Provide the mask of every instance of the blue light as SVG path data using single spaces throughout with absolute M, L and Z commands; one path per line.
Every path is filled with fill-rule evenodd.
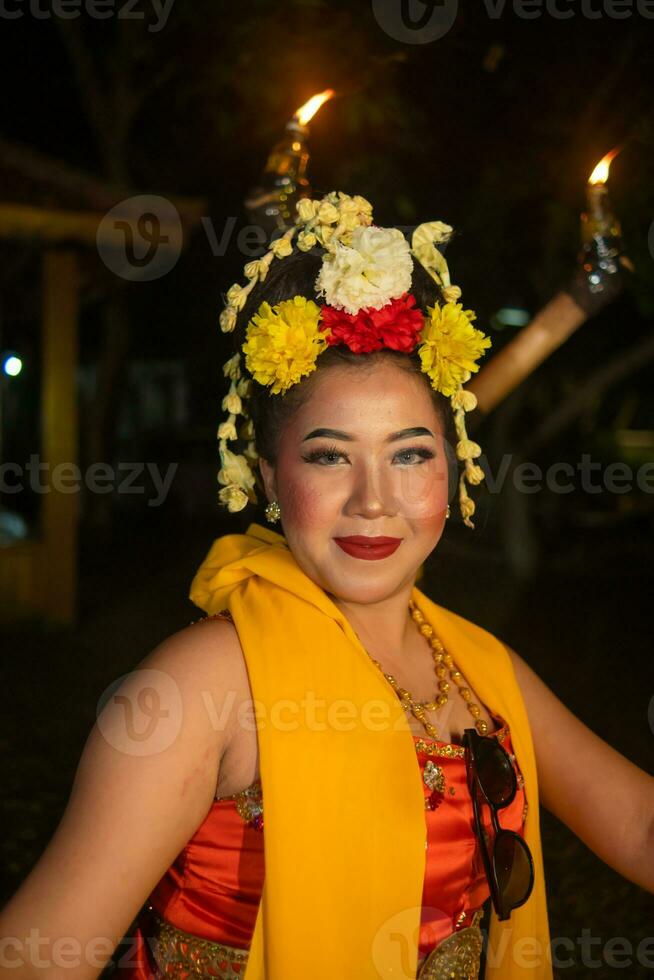
M 531 314 L 525 308 L 516 306 L 507 306 L 498 310 L 491 318 L 491 324 L 495 330 L 500 330 L 509 327 L 522 327 L 528 324 L 531 319 Z
M 22 371 L 23 364 L 22 360 L 16 355 L 9 355 L 4 360 L 2 367 L 3 373 L 11 377 L 17 376 Z

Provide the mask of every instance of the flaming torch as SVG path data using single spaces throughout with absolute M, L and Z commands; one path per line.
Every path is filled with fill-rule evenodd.
M 244 203 L 251 222 L 264 228 L 267 234 L 285 230 L 293 223 L 296 203 L 301 197 L 310 196 L 311 190 L 306 174 L 309 157 L 307 139 L 309 131 L 308 124 L 321 106 L 335 95 L 334 90 L 328 89 L 313 96 L 298 109 L 286 125 L 283 138 L 277 142 L 270 153 L 259 185 L 251 190 Z
M 603 307 L 617 297 L 624 284 L 624 268 L 633 271 L 633 265 L 622 251 L 620 223 L 612 212 L 607 184 L 610 164 L 619 151 L 618 147 L 606 155 L 594 169 L 587 183 L 587 211 L 581 215 L 581 234 L 582 244 L 572 282 L 549 302 L 520 333 L 481 369 L 465 387 L 477 396 L 479 410 L 485 415 L 509 394 L 580 326 Z
M 591 174 L 587 186 L 587 211 L 581 215 L 581 229 L 582 245 L 577 268 L 570 290 L 572 296 L 589 316 L 616 297 L 623 286 L 623 266 L 632 270 L 631 262 L 622 254 L 621 230 L 620 223 L 612 211 L 607 184 L 611 162 L 619 152 L 619 148 L 615 148 L 600 161 Z

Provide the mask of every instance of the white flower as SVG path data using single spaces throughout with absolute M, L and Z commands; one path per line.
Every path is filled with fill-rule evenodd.
M 355 315 L 362 308 L 379 309 L 395 298 L 410 290 L 413 266 L 409 244 L 399 229 L 374 227 L 358 227 L 352 232 L 351 247 L 336 241 L 334 248 L 324 256 L 321 270 L 315 284 L 318 295 L 324 296 L 328 305 Z

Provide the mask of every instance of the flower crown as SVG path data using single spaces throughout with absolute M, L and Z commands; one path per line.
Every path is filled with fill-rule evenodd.
M 303 198 L 297 204 L 297 222 L 272 244 L 266 255 L 245 265 L 246 287 L 237 283 L 229 288 L 219 322 L 223 332 L 232 332 L 254 284 L 265 279 L 273 259 L 291 255 L 295 235 L 298 250 L 307 252 L 319 244 L 324 250 L 322 265 L 315 283 L 315 293 L 326 300 L 324 306 L 298 294 L 272 307 L 263 301 L 247 325 L 245 343 L 223 366 L 223 373 L 232 383 L 221 404 L 228 417 L 218 428 L 221 467 L 218 475 L 220 503 L 233 513 L 258 500 L 255 492 L 257 455 L 247 403 L 253 380 L 279 395 L 315 370 L 317 358 L 327 347 L 341 343 L 357 354 L 384 348 L 409 353 L 417 349 L 423 372 L 427 374 L 433 388 L 450 398 L 458 440 L 455 455 L 466 463 L 459 480 L 459 504 L 464 523 L 471 528 L 475 506 L 464 484 L 479 485 L 485 473 L 474 461 L 481 453 L 481 446 L 467 438 L 464 413 L 477 407 L 476 396 L 462 387 L 478 369 L 477 360 L 492 342 L 471 324 L 476 314 L 461 307 L 459 287 L 451 285 L 447 262 L 437 246 L 450 240 L 453 228 L 439 221 L 421 224 L 412 233 L 411 246 L 400 230 L 372 225 L 372 205 L 362 197 L 333 191 L 319 200 Z M 410 291 L 414 256 L 439 286 L 443 302 L 420 312 Z M 226 445 L 240 436 L 248 442 L 243 455 L 231 452 Z M 236 415 L 246 418 L 239 434 L 236 427 Z M 245 354 L 245 366 L 251 377 L 244 376 L 240 355 Z

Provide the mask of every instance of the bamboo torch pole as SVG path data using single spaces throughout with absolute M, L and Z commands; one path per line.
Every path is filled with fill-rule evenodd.
M 587 187 L 587 211 L 581 217 L 582 247 L 572 281 L 538 312 L 532 321 L 467 383 L 466 389 L 474 393 L 478 401 L 478 412 L 486 416 L 501 402 L 588 319 L 616 297 L 624 286 L 624 269 L 634 271 L 630 260 L 623 254 L 620 223 L 611 210 L 607 184 L 610 163 L 617 153 L 618 148 L 605 156 L 590 176 Z

